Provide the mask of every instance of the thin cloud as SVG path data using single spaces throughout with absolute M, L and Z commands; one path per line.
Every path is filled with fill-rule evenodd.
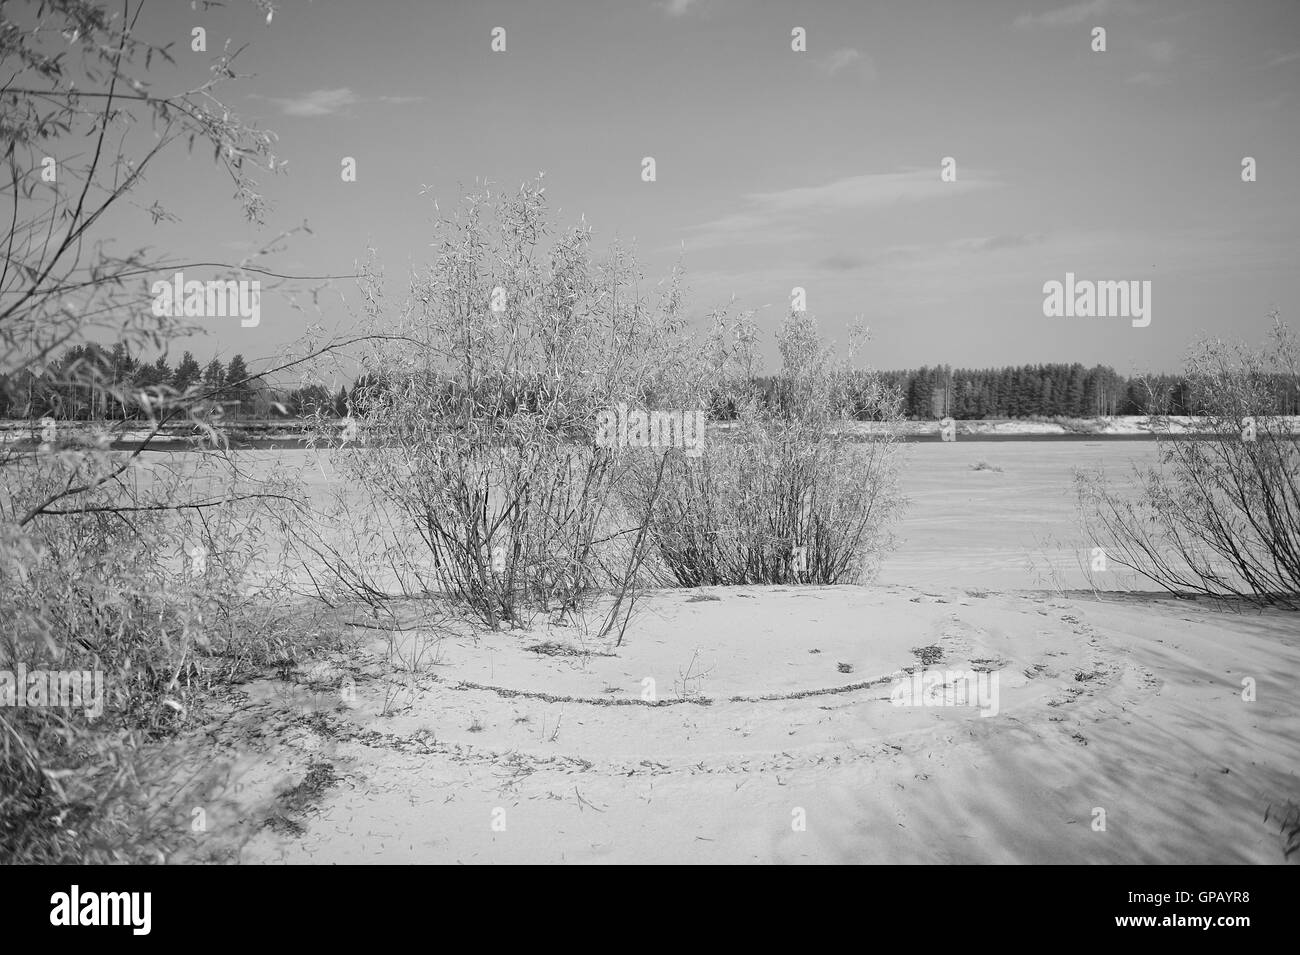
M 836 254 L 824 258 L 817 262 L 818 266 L 826 271 L 839 272 L 855 271 L 867 264 L 867 260 L 861 257 L 847 254 Z
M 834 51 L 819 62 L 818 67 L 829 77 L 849 68 L 855 68 L 869 77 L 874 77 L 874 67 L 871 59 L 855 48 L 843 48 Z
M 991 252 L 1005 249 L 1022 248 L 1039 244 L 1045 240 L 1045 233 L 1013 233 L 958 240 L 953 243 L 953 247 L 962 251 L 979 252 Z
M 1014 249 L 1022 249 L 1041 244 L 1047 238 L 1045 233 L 1030 232 L 1003 234 L 957 239 L 935 244 L 908 244 L 889 246 L 866 253 L 837 252 L 815 260 L 815 266 L 825 272 L 837 273 L 854 272 L 880 266 L 897 266 L 904 263 L 947 261 L 956 261 L 956 257 L 972 254 L 982 254 Z
M 660 0 L 653 5 L 663 11 L 667 17 L 674 19 L 693 18 L 712 19 L 736 10 L 750 0 Z
M 276 105 L 285 115 L 301 117 L 315 117 L 331 115 L 365 102 L 377 102 L 396 105 L 409 104 L 423 101 L 426 97 L 420 96 L 382 95 L 369 100 L 362 97 L 349 88 L 314 90 L 295 97 L 264 97 L 253 94 L 251 98 L 264 99 Z
M 1170 72 L 1159 68 L 1169 66 L 1175 58 L 1177 52 L 1174 43 L 1168 39 L 1139 43 L 1138 48 L 1143 55 L 1157 65 L 1155 68 L 1138 72 L 1125 78 L 1125 84 L 1155 88 L 1168 85 L 1171 81 Z
M 1167 86 L 1170 81 L 1166 75 L 1149 72 L 1140 72 L 1125 78 L 1125 84 L 1152 87 Z
M 1014 20 L 1014 27 L 1021 28 L 1044 26 L 1048 27 L 1078 25 L 1092 18 L 1114 12 L 1128 11 L 1129 5 L 1121 0 L 1082 0 L 1084 1 L 1042 13 L 1023 13 Z
M 950 198 L 994 185 L 992 180 L 967 171 L 955 182 L 941 182 L 937 166 L 932 170 L 926 169 L 895 173 L 875 173 L 843 178 L 826 184 L 743 196 L 742 210 L 693 227 L 690 243 L 694 248 L 760 241 L 766 236 L 799 234 L 815 219 L 900 203 Z
M 1175 46 L 1171 40 L 1159 40 L 1145 44 L 1145 52 L 1152 59 L 1159 63 L 1168 64 L 1175 58 Z
M 1293 61 L 1300 60 L 1300 50 L 1280 55 L 1274 57 L 1265 63 L 1266 68 L 1282 65 Z
M 668 16 L 673 17 L 679 17 L 685 15 L 692 6 L 696 4 L 699 0 L 666 0 L 666 2 L 660 4 L 665 10 Z
M 348 88 L 314 90 L 296 97 L 267 97 L 268 100 L 278 106 L 287 116 L 311 117 L 330 115 L 360 102 L 359 98 Z

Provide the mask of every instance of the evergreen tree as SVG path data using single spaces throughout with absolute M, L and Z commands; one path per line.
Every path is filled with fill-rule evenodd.
M 202 369 L 191 352 L 185 351 L 179 364 L 172 377 L 171 384 L 178 391 L 183 392 L 200 380 Z
M 1075 363 L 1069 367 L 1064 390 L 1062 394 L 1062 413 L 1076 417 L 1082 417 L 1096 413 L 1086 406 L 1084 395 L 1086 372 L 1081 363 Z
M 237 354 L 232 357 L 227 368 L 225 381 L 236 397 L 241 397 L 251 392 L 251 383 L 242 381 L 250 375 L 245 363 L 242 354 Z
M 931 418 L 933 393 L 930 369 L 926 366 L 922 366 L 913 377 L 909 387 L 907 407 L 908 416 L 915 419 L 927 419 Z
M 226 380 L 226 373 L 223 363 L 217 358 L 213 358 L 206 367 L 203 373 L 203 383 L 210 388 L 216 388 L 221 386 Z
M 113 383 L 119 384 L 129 382 L 138 368 L 139 364 L 130 354 L 125 343 L 119 342 L 113 346 L 109 359 Z
M 136 377 L 138 387 L 154 387 L 169 383 L 173 374 L 171 367 L 164 356 L 160 356 L 156 362 L 141 367 Z
M 231 359 L 227 367 L 225 383 L 227 397 L 240 403 L 238 411 L 242 413 L 250 407 L 249 399 L 253 396 L 253 383 L 243 380 L 249 377 L 249 372 L 241 354 L 236 354 Z

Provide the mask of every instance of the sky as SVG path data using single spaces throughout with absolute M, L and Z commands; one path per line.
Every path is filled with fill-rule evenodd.
M 566 226 L 585 216 L 600 248 L 617 239 L 632 244 L 650 283 L 684 264 L 690 313 L 699 317 L 735 296 L 740 307 L 755 307 L 769 346 L 797 285 L 827 336 L 847 342 L 846 324 L 859 316 L 872 330 L 865 362 L 879 368 L 1069 362 L 1110 364 L 1122 373 L 1175 370 L 1192 338 L 1205 334 L 1261 342 L 1274 306 L 1295 325 L 1300 293 L 1300 7 L 1298 0 L 876 0 L 864 2 L 473 0 L 279 0 L 271 24 L 250 0 L 205 9 L 156 0 L 146 5 L 139 33 L 175 45 L 176 64 L 151 73 L 159 91 L 198 84 L 224 40 L 249 45 L 238 61 L 247 77 L 228 87 L 231 105 L 277 134 L 286 174 L 261 179 L 272 206 L 264 228 L 247 225 L 209 154 L 172 153 L 142 187 L 137 207 L 159 200 L 180 222 L 115 222 L 115 236 L 185 256 L 233 261 L 305 220 L 313 230 L 268 261 L 277 269 L 302 274 L 349 274 L 372 246 L 400 298 L 410 270 L 430 261 L 434 199 L 447 211 L 477 179 L 509 191 L 542 171 L 556 220 Z M 1125 318 L 1045 317 L 1043 286 L 1069 273 L 1096 281 L 1151 280 L 1151 323 L 1138 328 Z M 214 354 L 263 358 L 303 333 L 306 316 L 268 297 L 257 328 L 214 317 L 208 338 L 188 344 L 202 361 Z M 323 324 L 345 331 L 348 310 L 328 299 Z M 208 53 L 188 50 L 195 25 L 208 31 Z M 1257 181 L 1242 182 L 1242 157 L 1254 157 Z M 345 155 L 357 160 L 355 183 L 339 175 Z M 955 160 L 955 182 L 940 179 L 944 156 Z M 656 181 L 642 181 L 642 159 L 655 159 Z M 791 49 L 795 27 L 806 32 L 806 51 Z M 1105 29 L 1106 51 L 1093 51 L 1095 26 Z M 505 52 L 490 48 L 497 27 L 505 29 Z

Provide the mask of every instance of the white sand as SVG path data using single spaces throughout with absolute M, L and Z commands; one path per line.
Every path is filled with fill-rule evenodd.
M 581 640 L 573 629 L 449 636 L 428 650 L 415 674 L 392 665 L 373 631 L 356 657 L 333 661 L 345 669 L 249 685 L 249 702 L 215 730 L 222 749 L 239 752 L 244 820 L 303 777 L 311 760 L 328 761 L 340 778 L 297 818 L 302 835 L 259 830 L 240 855 L 248 862 L 943 862 L 1274 863 L 1283 861 L 1281 838 L 1264 811 L 1300 797 L 1299 615 L 1232 613 L 1199 604 L 1136 597 L 1044 594 L 1026 563 L 1045 538 L 1062 540 L 1055 559 L 1066 570 L 1075 564 L 1069 468 L 1099 461 L 1114 469 L 1154 453 L 1150 445 L 962 444 L 916 446 L 906 474 L 915 505 L 902 529 L 905 540 L 875 587 L 749 588 L 658 592 L 647 597 L 621 648 Z M 897 707 L 889 692 L 926 646 L 940 646 L 945 671 L 986 667 L 998 674 L 999 712 L 984 718 L 972 707 Z M 204 848 L 215 850 L 235 838 L 241 813 L 213 810 Z M 547 639 L 595 653 L 554 657 L 525 649 Z M 346 671 L 356 680 L 356 706 L 340 705 L 339 676 Z M 407 634 L 398 651 L 409 659 L 424 636 Z M 659 707 L 641 701 L 645 678 L 653 678 Z M 1257 701 L 1242 700 L 1242 679 L 1255 680 Z M 972 471 L 979 459 L 1003 470 Z
M 240 716 L 282 743 L 247 759 L 248 795 L 297 780 L 310 758 L 328 759 L 344 781 L 302 818 L 307 834 L 292 839 L 263 830 L 245 850 L 245 861 L 382 862 L 1256 862 L 1281 862 L 1280 840 L 1263 818 L 1266 806 L 1296 795 L 1300 709 L 1292 689 L 1300 658 L 1294 615 L 1237 616 L 1173 602 L 1084 602 L 1037 596 L 979 596 L 895 588 L 718 589 L 718 601 L 693 601 L 686 591 L 655 594 L 615 657 L 558 658 L 524 650 L 538 635 L 504 634 L 444 640 L 438 664 L 411 678 L 377 665 L 357 677 L 357 706 L 341 709 L 334 693 L 286 695 L 270 683 L 249 688 L 256 705 Z M 895 676 L 917 662 L 912 647 L 941 646 L 944 669 L 990 666 L 999 673 L 999 713 L 986 718 L 968 707 L 897 707 L 889 699 L 891 683 L 797 697 Z M 288 723 L 315 706 L 327 714 L 325 733 Z M 662 707 L 638 703 L 645 677 L 653 677 Z M 1257 702 L 1240 697 L 1243 676 L 1257 680 Z M 681 678 L 698 649 L 699 682 Z M 566 702 L 506 694 L 510 691 L 572 697 Z M 1105 809 L 1106 832 L 1093 830 L 1095 808 Z M 775 693 L 794 698 L 737 701 Z M 799 808 L 807 830 L 792 828 Z

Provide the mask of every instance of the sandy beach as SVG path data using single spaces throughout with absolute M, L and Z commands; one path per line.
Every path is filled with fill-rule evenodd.
M 1037 545 L 1067 579 L 1073 558 L 1067 548 L 1042 546 L 1070 535 L 1069 468 L 1104 458 L 1109 467 L 1151 451 L 1128 445 L 1023 445 L 919 446 L 910 462 L 914 502 L 878 584 L 864 587 L 746 587 L 653 591 L 643 599 L 621 645 L 588 639 L 574 626 L 508 631 L 417 629 L 395 636 L 365 631 L 356 650 L 245 687 L 209 731 L 232 761 L 231 806 L 211 813 L 204 852 L 230 852 L 237 833 L 245 862 L 447 862 L 1282 863 L 1277 825 L 1264 820 L 1299 791 L 1300 705 L 1288 688 L 1300 665 L 1300 631 L 1293 614 L 1230 609 L 1154 595 L 1045 588 L 1027 559 Z M 996 677 L 997 712 L 956 705 L 896 705 L 896 688 L 924 670 Z

